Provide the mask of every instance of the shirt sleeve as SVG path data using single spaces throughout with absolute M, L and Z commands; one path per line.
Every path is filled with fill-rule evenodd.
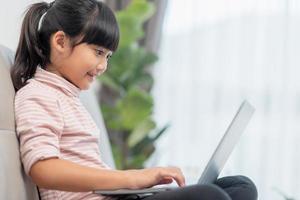
M 63 129 L 64 123 L 62 114 L 59 107 L 58 101 L 52 98 L 45 96 L 40 95 L 39 97 L 16 98 L 15 101 L 16 129 L 20 144 L 20 150 L 21 158 L 26 174 L 29 175 L 30 169 L 37 161 L 55 157 L 60 158 L 60 153 L 59 142 Z

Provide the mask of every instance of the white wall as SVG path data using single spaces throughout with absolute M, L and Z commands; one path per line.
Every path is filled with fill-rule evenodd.
M 1 0 L 0 13 L 0 44 L 4 45 L 14 50 L 16 49 L 20 32 L 24 12 L 31 3 L 39 2 L 41 1 L 33 0 Z M 51 1 L 47 1 L 45 2 L 49 2 Z

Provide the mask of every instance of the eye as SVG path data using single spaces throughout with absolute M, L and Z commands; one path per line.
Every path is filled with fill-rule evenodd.
M 104 51 L 100 49 L 95 49 L 96 55 L 98 55 L 99 56 L 104 54 Z
M 108 60 L 113 56 L 110 54 L 108 55 L 107 56 L 107 60 Z

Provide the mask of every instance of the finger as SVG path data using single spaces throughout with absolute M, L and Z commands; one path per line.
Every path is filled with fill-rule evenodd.
M 169 178 L 161 180 L 158 184 L 160 185 L 165 184 L 169 184 L 173 182 L 173 179 L 172 178 Z
M 163 177 L 167 177 L 168 176 L 173 178 L 177 183 L 180 187 L 186 186 L 185 185 L 185 179 L 180 169 L 175 167 L 170 167 L 165 171 L 163 172 L 165 173 Z
M 175 167 L 173 167 L 173 177 L 179 186 L 181 187 L 185 186 L 185 178 L 182 172 L 179 168 Z
M 183 175 L 181 174 L 177 174 L 177 173 L 173 175 L 173 177 L 177 183 L 180 187 L 184 187 L 185 185 L 185 179 Z

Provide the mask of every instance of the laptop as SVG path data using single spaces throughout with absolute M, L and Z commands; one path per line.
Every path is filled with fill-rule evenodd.
M 253 106 L 249 102 L 245 100 L 243 101 L 234 117 L 222 138 L 206 166 L 197 183 L 198 184 L 209 184 L 214 183 L 217 179 L 226 162 L 238 141 L 242 133 L 245 129 L 251 118 L 255 110 Z M 159 192 L 176 189 L 177 187 L 171 186 L 173 187 L 155 187 L 143 189 L 135 189 L 133 190 L 129 189 L 107 190 L 97 190 L 93 192 L 96 194 L 107 195 L 111 196 L 128 195 L 151 195 Z

